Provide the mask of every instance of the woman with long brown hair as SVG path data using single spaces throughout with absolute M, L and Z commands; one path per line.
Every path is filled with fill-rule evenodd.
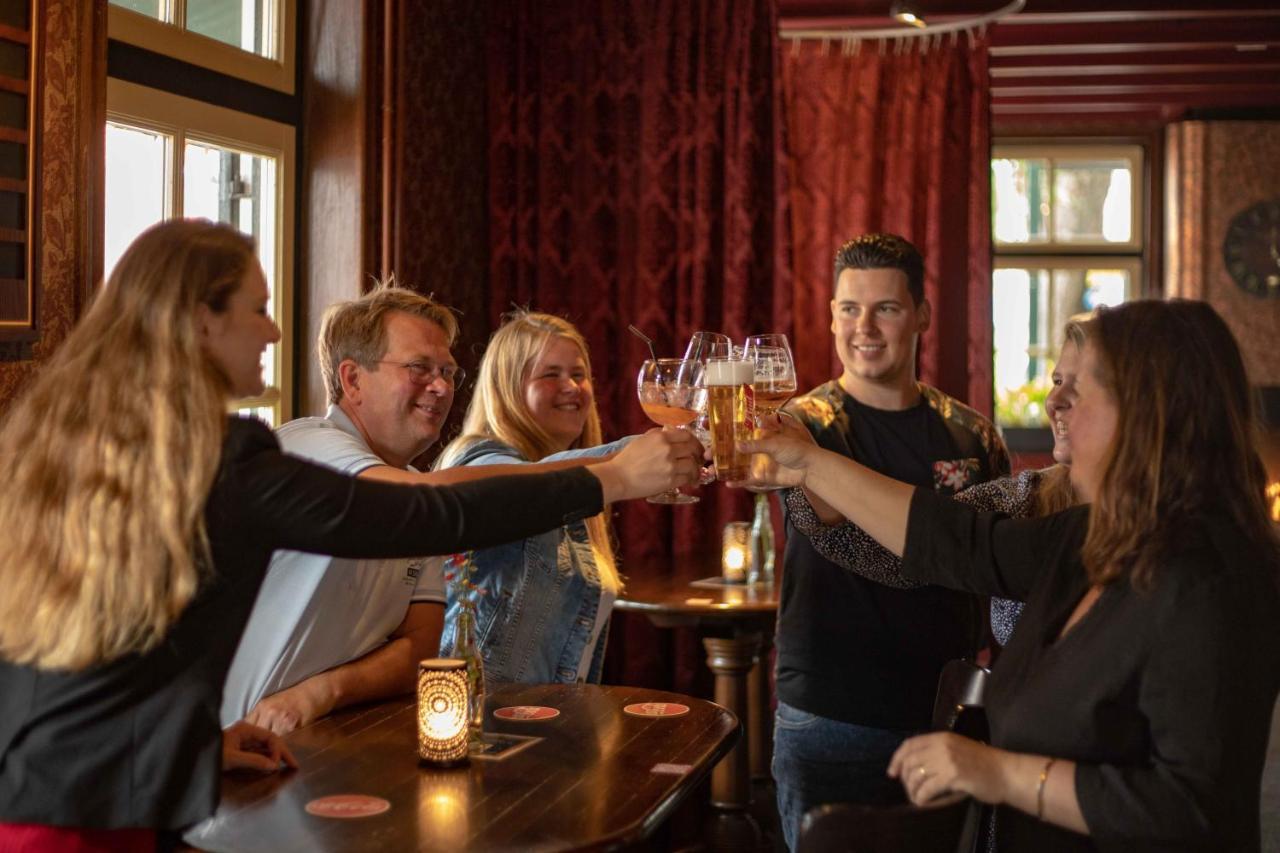
M 1066 417 L 1072 445 L 1071 482 L 1087 506 L 1039 519 L 1009 520 L 926 494 L 788 437 L 760 441 L 753 449 L 773 459 L 757 468 L 758 481 L 809 488 L 903 558 L 903 573 L 909 578 L 1028 601 L 1017 630 L 994 668 L 985 696 L 992 746 L 944 732 L 908 739 L 888 768 L 917 804 L 949 790 L 998 806 L 1001 850 L 1258 850 L 1259 788 L 1272 711 L 1280 684 L 1280 565 L 1275 534 L 1265 513 L 1263 468 L 1253 446 L 1253 404 L 1239 349 L 1222 319 L 1205 303 L 1143 301 L 1109 309 L 1070 330 L 1082 348 L 1076 400 Z
M 408 487 L 348 478 L 281 453 L 271 431 L 258 421 L 225 416 L 230 400 L 262 392 L 260 358 L 280 333 L 266 311 L 268 292 L 250 240 L 228 227 L 201 221 L 170 221 L 147 230 L 127 250 L 86 315 L 0 426 L 0 572 L 0 848 L 140 850 L 155 847 L 159 832 L 179 830 L 209 816 L 217 802 L 220 769 L 226 765 L 274 769 L 287 754 L 266 732 L 232 728 L 224 742 L 217 720 L 221 686 L 273 549 L 285 548 L 356 557 L 414 556 L 484 546 L 559 526 L 567 515 L 592 516 L 608 501 L 650 494 L 697 476 L 697 444 L 674 437 L 644 457 L 626 452 L 595 467 L 446 487 Z

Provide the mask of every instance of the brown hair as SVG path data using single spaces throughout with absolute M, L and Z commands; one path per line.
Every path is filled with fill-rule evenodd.
M 1242 536 L 1264 548 L 1275 549 L 1275 538 L 1265 511 L 1265 472 L 1255 448 L 1252 396 L 1239 348 L 1221 317 L 1206 302 L 1143 300 L 1100 311 L 1090 320 L 1068 324 L 1067 335 L 1079 344 L 1089 343 L 1096 355 L 1097 380 L 1110 392 L 1118 411 L 1117 423 L 1093 507 L 1082 557 L 1092 583 L 1108 583 L 1127 575 L 1140 587 L 1155 580 L 1165 559 L 1185 546 L 1188 532 L 1200 529 L 1199 520 L 1209 516 L 1229 519 Z
M 845 243 L 837 250 L 834 260 L 834 277 L 837 282 L 844 269 L 895 269 L 903 272 L 907 279 L 908 290 L 917 307 L 924 302 L 924 263 L 921 253 L 914 245 L 901 236 L 885 233 L 870 233 L 855 238 Z
M 1078 500 L 1070 480 L 1070 470 L 1068 466 L 1059 464 L 1043 469 L 1036 496 L 1036 516 L 1043 516 L 1063 511 L 1075 505 Z
M 197 318 L 199 304 L 219 314 L 256 263 L 252 241 L 231 227 L 200 220 L 173 220 L 148 229 L 129 246 L 85 315 L 0 425 L 0 560 L 5 576 L 0 592 L 0 658 L 48 669 L 76 670 L 156 647 L 194 596 L 208 564 L 203 512 L 221 456 L 230 381 L 201 347 Z
M 386 318 L 389 313 L 398 312 L 435 322 L 445 333 L 451 347 L 458 334 L 458 323 L 452 312 L 432 298 L 395 284 L 392 277 L 358 299 L 332 304 L 324 313 L 317 345 L 320 364 L 330 404 L 336 404 L 344 397 L 338 366 L 349 358 L 368 370 L 387 353 Z
M 524 385 L 536 361 L 555 337 L 570 340 L 580 351 L 590 378 L 591 364 L 587 343 L 577 328 L 567 320 L 553 315 L 520 310 L 509 315 L 490 340 L 479 367 L 474 391 L 462 425 L 462 434 L 446 447 L 436 464 L 437 468 L 450 466 L 474 443 L 487 438 L 492 438 L 517 449 L 525 459 L 535 462 L 556 451 L 555 441 L 536 421 L 525 402 Z M 603 588 L 616 593 L 621 589 L 606 511 L 585 521 Z M 595 447 L 604 442 L 594 396 L 581 435 L 571 446 L 575 448 Z

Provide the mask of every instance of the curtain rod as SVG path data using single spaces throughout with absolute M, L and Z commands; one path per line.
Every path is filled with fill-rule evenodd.
M 921 29 L 909 28 L 855 29 L 830 29 L 780 30 L 780 38 L 793 40 L 816 39 L 846 39 L 851 40 L 874 39 L 898 39 L 934 36 L 965 31 L 972 31 L 1016 13 L 1023 9 L 1027 0 L 1012 0 L 1004 6 L 989 13 L 963 20 L 951 21 Z

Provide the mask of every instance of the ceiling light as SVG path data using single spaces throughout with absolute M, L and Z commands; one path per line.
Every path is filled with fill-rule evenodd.
M 927 24 L 917 4 L 911 0 L 894 0 L 890 7 L 890 15 L 898 22 L 918 28 L 925 28 Z

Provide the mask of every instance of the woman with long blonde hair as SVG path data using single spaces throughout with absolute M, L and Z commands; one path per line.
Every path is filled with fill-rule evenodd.
M 274 768 L 293 759 L 274 735 L 242 724 L 220 733 L 217 709 L 226 672 L 273 550 L 285 548 L 354 557 L 414 556 L 488 545 L 558 526 L 566 513 L 597 514 L 606 501 L 647 495 L 696 476 L 697 460 L 674 452 L 661 474 L 644 471 L 656 462 L 626 453 L 595 467 L 446 487 L 409 487 L 353 479 L 282 454 L 270 430 L 259 421 L 225 416 L 230 400 L 262 392 L 260 356 L 280 333 L 267 313 L 268 291 L 250 240 L 228 227 L 203 221 L 171 221 L 149 229 L 129 247 L 85 316 L 0 426 L 0 668 L 0 849 L 152 850 L 162 833 L 177 831 L 209 816 L 216 805 L 221 767 Z
M 1260 781 L 1280 675 L 1280 549 L 1265 509 L 1265 472 L 1254 446 L 1253 401 L 1239 349 L 1223 319 L 1202 301 L 1137 301 L 1101 311 L 1069 330 L 1081 349 L 1075 401 L 1064 417 L 1071 444 L 1070 484 L 1087 505 L 1037 519 L 1013 520 L 967 507 L 897 482 L 793 438 L 771 438 L 748 446 L 780 466 L 757 465 L 758 482 L 804 486 L 903 558 L 902 573 L 912 579 L 1027 601 L 1016 632 L 994 667 L 985 692 L 991 746 L 946 732 L 908 738 L 887 768 L 916 804 L 951 791 L 997 806 L 999 850 L 1258 850 Z
M 474 610 L 487 680 L 495 682 L 599 682 L 612 604 L 621 588 L 607 516 L 603 513 L 534 537 L 472 553 L 469 581 L 477 590 L 455 583 L 448 592 L 443 646 L 453 643 L 461 610 Z M 442 468 L 466 465 L 513 464 L 573 459 L 598 460 L 617 452 L 626 442 L 603 444 L 586 341 L 570 321 L 548 314 L 520 311 L 511 316 L 492 337 L 481 362 L 475 388 L 460 434 L 446 449 L 437 464 Z

